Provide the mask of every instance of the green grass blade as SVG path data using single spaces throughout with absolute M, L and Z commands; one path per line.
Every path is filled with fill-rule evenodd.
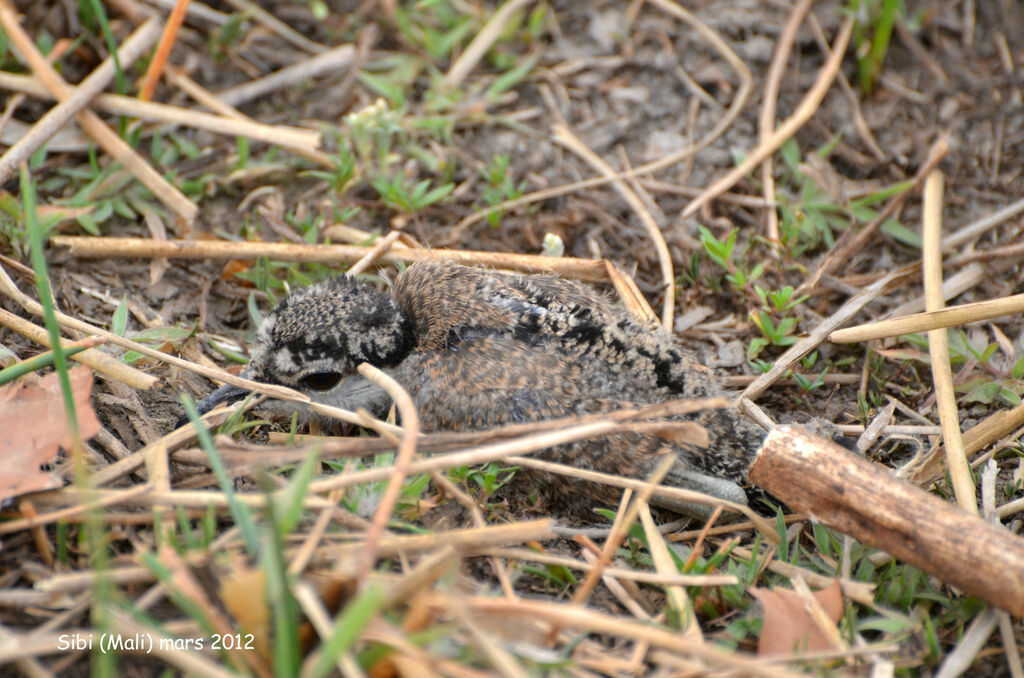
M 186 394 L 182 394 L 182 402 L 186 413 L 190 420 L 196 427 L 198 441 L 209 457 L 211 467 L 218 482 L 227 499 L 230 511 L 239 529 L 248 554 L 255 558 L 258 552 L 258 542 L 256 528 L 248 506 L 239 501 L 235 495 L 232 481 L 207 429 L 201 420 L 192 398 Z

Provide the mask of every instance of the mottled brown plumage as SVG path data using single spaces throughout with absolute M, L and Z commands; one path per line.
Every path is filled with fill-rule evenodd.
M 247 376 L 300 389 L 318 402 L 349 408 L 364 406 L 379 411 L 389 403 L 385 394 L 355 373 L 363 360 L 389 372 L 406 388 L 418 406 L 424 430 L 472 430 L 655 403 L 674 398 L 722 395 L 710 371 L 695 362 L 666 329 L 638 322 L 588 287 L 552 276 L 506 274 L 439 261 L 421 261 L 399 276 L 390 295 L 345 276 L 293 292 L 268 315 L 258 332 Z M 538 456 L 584 468 L 633 477 L 645 477 L 669 448 L 681 455 L 666 482 L 712 492 L 734 501 L 743 499 L 746 470 L 763 437 L 762 431 L 733 410 L 714 410 L 697 417 L 709 432 L 708 449 L 676 448 L 655 436 L 627 432 L 541 451 Z M 569 505 L 615 499 L 609 489 L 560 477 L 546 477 L 554 496 Z M 203 402 L 207 408 L 226 397 L 222 391 Z

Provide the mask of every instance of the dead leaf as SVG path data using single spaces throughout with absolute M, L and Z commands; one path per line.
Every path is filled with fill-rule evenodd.
M 245 632 L 253 635 L 255 649 L 265 661 L 271 661 L 271 613 L 266 601 L 266 571 L 258 568 L 250 568 L 240 563 L 236 563 L 231 572 L 226 574 L 221 581 L 219 595 L 225 607 L 235 619 L 237 626 Z
M 759 656 L 791 654 L 797 652 L 838 649 L 814 620 L 808 608 L 808 603 L 796 592 L 790 590 L 753 588 L 749 591 L 764 607 L 764 621 L 758 647 Z M 843 604 L 839 581 L 835 580 L 828 588 L 812 593 L 833 624 L 838 622 L 843 610 Z
M 162 219 L 156 211 L 149 209 L 145 209 L 143 213 L 145 223 L 150 233 L 152 239 L 164 241 L 167 240 L 165 227 Z M 168 259 L 164 257 L 157 257 L 152 260 L 150 266 L 150 286 L 154 285 L 161 280 L 168 266 Z
M 0 467 L 5 470 L 0 476 L 0 502 L 28 493 L 60 487 L 64 481 L 52 473 L 41 471 L 39 466 L 52 462 L 59 448 L 70 449 L 72 442 L 64 410 L 64 405 L 57 373 L 52 373 L 42 378 L 36 385 L 26 385 L 19 382 L 0 388 Z M 92 370 L 85 366 L 78 366 L 69 371 L 81 438 L 86 441 L 99 431 L 100 424 L 89 401 L 93 380 Z

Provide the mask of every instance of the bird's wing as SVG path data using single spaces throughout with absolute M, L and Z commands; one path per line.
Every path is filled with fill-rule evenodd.
M 470 330 L 483 330 L 511 335 L 523 326 L 532 327 L 539 323 L 559 322 L 563 325 L 570 323 L 574 317 L 585 318 L 587 322 L 605 324 L 616 322 L 623 314 L 598 293 L 584 285 L 550 275 L 519 275 L 463 266 L 449 261 L 425 260 L 412 265 L 398 280 L 392 290 L 395 300 L 411 318 L 423 349 L 443 348 L 460 339 L 462 334 Z
M 693 358 L 666 330 L 638 322 L 609 304 L 603 297 L 582 285 L 552 276 L 521 276 L 462 266 L 451 262 L 426 260 L 411 266 L 396 283 L 393 293 L 397 302 L 413 320 L 420 350 L 449 349 L 474 334 L 503 335 L 539 347 L 556 346 L 579 361 L 588 356 L 632 374 L 634 380 L 649 383 L 651 390 L 660 389 L 659 400 L 671 397 L 699 397 L 721 394 L 710 371 Z
M 658 402 L 648 384 L 637 383 L 634 375 L 598 361 L 571 357 L 555 346 L 532 346 L 505 336 L 482 336 L 466 339 L 453 349 L 421 352 L 409 357 L 397 370 L 395 377 L 410 391 L 418 405 L 424 430 L 481 430 L 511 424 L 611 411 Z M 755 427 L 750 430 L 734 411 L 710 410 L 695 417 L 708 429 L 710 445 L 707 451 L 685 449 L 696 467 L 712 472 L 741 478 L 761 435 Z M 595 461 L 590 467 L 637 476 L 650 466 L 644 458 L 661 452 L 666 445 L 664 438 L 637 435 L 630 439 L 628 448 L 614 454 L 614 462 Z M 634 461 L 619 459 L 619 453 L 630 456 Z
M 471 430 L 611 409 L 606 403 L 636 401 L 644 389 L 630 382 L 629 375 L 616 374 L 608 367 L 589 360 L 575 360 L 554 346 L 536 346 L 504 335 L 468 334 L 456 345 L 446 349 L 421 351 L 411 356 L 399 367 L 396 377 L 415 397 L 427 425 L 436 429 Z
M 453 350 L 424 351 L 407 359 L 394 375 L 416 400 L 424 430 L 481 430 L 512 424 L 617 410 L 653 402 L 642 398 L 644 387 L 630 382 L 631 376 L 615 373 L 605 365 L 566 356 L 556 347 L 538 348 L 501 335 L 465 339 Z M 731 424 L 737 420 L 734 412 L 720 418 L 719 411 L 707 411 L 695 417 L 703 425 L 712 424 L 721 437 L 708 430 L 710 444 L 705 448 L 673 440 L 671 433 L 626 431 L 592 439 L 563 444 L 538 452 L 538 457 L 581 468 L 635 478 L 646 478 L 666 452 L 680 455 L 667 480 L 670 484 L 715 494 L 733 501 L 744 501 L 744 494 L 735 483 L 742 483 L 756 443 L 733 435 Z M 559 496 L 613 502 L 616 490 L 560 476 L 544 476 Z

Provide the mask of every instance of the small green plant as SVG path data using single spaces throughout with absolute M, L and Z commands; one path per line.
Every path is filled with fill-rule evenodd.
M 276 305 L 280 298 L 293 288 L 307 286 L 315 282 L 337 275 L 337 271 L 333 270 L 324 264 L 272 261 L 265 257 L 260 257 L 250 269 L 234 272 L 235 276 L 250 283 L 259 291 L 267 295 L 270 307 Z M 252 299 L 249 308 L 252 317 L 256 299 Z
M 790 139 L 780 149 L 782 173 L 776 197 L 779 207 L 779 223 L 781 242 L 790 258 L 797 258 L 806 251 L 822 245 L 830 248 L 834 243 L 834 232 L 847 229 L 851 223 L 867 223 L 876 218 L 878 214 L 874 207 L 911 188 L 912 181 L 900 182 L 842 204 L 820 188 L 806 168 L 799 146 L 794 139 Z M 886 219 L 880 230 L 901 243 L 919 249 L 921 245 L 920 236 L 893 219 Z M 825 160 L 839 138 L 837 137 L 811 153 L 818 159 Z
M 331 170 L 327 171 L 319 170 L 310 170 L 300 173 L 300 176 L 309 176 L 327 181 L 330 191 L 337 195 L 344 194 L 350 184 L 356 177 L 356 158 L 347 146 L 342 146 L 334 158 L 334 164 Z
M 11 248 L 19 257 L 23 257 L 27 254 L 29 249 L 30 233 L 25 212 L 20 202 L 13 195 L 0 190 L 0 241 L 6 241 Z M 48 238 L 49 233 L 61 222 L 65 215 L 58 213 L 52 213 L 46 216 L 37 215 L 37 225 L 44 241 Z
M 770 345 L 785 347 L 794 344 L 798 339 L 793 333 L 797 325 L 797 319 L 792 317 L 784 317 L 775 322 L 769 312 L 762 310 L 750 313 L 751 320 L 761 331 L 764 336 L 753 339 L 748 350 L 748 358 L 752 359 L 757 357 L 763 349 Z
M 384 177 L 379 177 L 370 182 L 386 204 L 410 214 L 417 212 L 428 206 L 432 205 L 446 196 L 454 189 L 454 183 L 448 183 L 432 188 L 430 179 L 424 179 L 411 185 L 408 184 L 404 174 L 400 174 L 389 180 Z
M 220 62 L 225 61 L 241 41 L 250 12 L 235 12 L 230 15 L 225 23 L 216 31 L 210 33 L 208 40 L 208 49 L 215 61 Z
M 824 381 L 825 377 L 828 372 L 827 368 L 816 377 L 812 379 L 805 375 L 800 373 L 794 372 L 791 373 L 793 378 L 801 389 L 807 392 L 810 392 L 824 385 Z
M 391 152 L 395 141 L 404 137 L 404 129 L 401 123 L 401 113 L 390 107 L 385 99 L 379 98 L 372 104 L 345 117 L 345 121 L 347 125 L 349 138 L 355 150 L 356 155 L 364 169 L 374 175 L 387 175 L 391 164 L 397 159 Z
M 359 80 L 366 88 L 383 98 L 377 101 L 386 101 L 392 111 L 405 111 L 408 107 L 407 94 L 413 87 L 423 68 L 423 61 L 411 55 L 395 54 L 373 64 L 375 72 L 364 70 L 359 73 Z M 347 119 L 367 113 L 373 114 L 377 112 L 379 104 L 375 102 L 371 106 L 349 115 Z
M 802 365 L 805 370 L 809 370 L 813 368 L 818 358 L 818 352 L 815 350 L 802 357 L 800 360 Z
M 794 288 L 788 285 L 779 290 L 771 291 L 763 289 L 758 284 L 753 287 L 765 306 L 778 312 L 788 312 L 809 298 L 809 294 L 793 298 Z
M 970 376 L 954 384 L 956 391 L 963 394 L 964 402 L 990 404 L 998 401 L 1011 406 L 1021 404 L 1024 390 L 1024 347 L 1016 346 L 1013 355 L 1000 360 L 994 359 L 999 348 L 997 343 L 987 343 L 979 333 L 970 337 L 961 329 L 952 329 L 947 332 L 950 364 L 954 366 L 973 364 L 986 367 L 981 374 Z M 909 343 L 922 349 L 928 349 L 928 338 L 921 334 L 913 334 L 902 337 Z M 906 356 L 930 364 L 929 353 L 923 351 Z
M 489 207 L 495 207 L 503 202 L 516 199 L 523 195 L 527 185 L 525 181 L 516 184 L 509 172 L 510 158 L 509 154 L 499 154 L 494 157 L 485 169 L 480 169 L 480 174 L 488 183 L 483 192 L 483 199 Z M 486 219 L 491 226 L 497 227 L 505 214 L 505 210 L 496 210 L 487 214 Z
M 462 47 L 480 27 L 481 17 L 471 13 L 462 13 L 463 6 L 456 3 L 443 0 L 434 2 L 416 3 L 410 7 L 396 6 L 393 17 L 403 39 L 419 51 L 424 51 L 436 60 L 450 57 L 455 49 Z
M 751 269 L 734 261 L 737 229 L 732 229 L 722 241 L 716 238 L 710 230 L 702 226 L 698 226 L 699 238 L 705 253 L 713 262 L 726 271 L 725 279 L 737 290 L 744 290 L 764 273 L 764 263 L 758 263 Z
M 174 326 L 150 328 L 144 329 L 130 338 L 136 342 L 150 345 L 160 350 L 166 351 L 178 346 L 185 341 L 195 335 L 198 324 L 198 319 L 191 328 L 186 328 Z M 127 350 L 121 359 L 128 364 L 133 364 L 145 356 L 133 350 Z
M 507 467 L 493 462 L 480 467 L 465 466 L 456 468 L 449 471 L 449 475 L 453 481 L 470 489 L 474 486 L 481 492 L 478 498 L 481 504 L 486 504 L 490 497 L 502 487 L 510 482 L 520 467 Z
M 872 92 L 880 76 L 895 25 L 905 13 L 902 0 L 852 0 L 849 7 L 855 18 L 853 38 L 858 62 L 858 81 L 861 91 L 866 94 Z
M 485 93 L 485 97 L 491 100 L 495 100 L 503 93 L 513 88 L 519 83 L 534 69 L 542 54 L 538 51 L 524 59 L 521 63 L 512 66 L 496 79 L 488 88 Z

